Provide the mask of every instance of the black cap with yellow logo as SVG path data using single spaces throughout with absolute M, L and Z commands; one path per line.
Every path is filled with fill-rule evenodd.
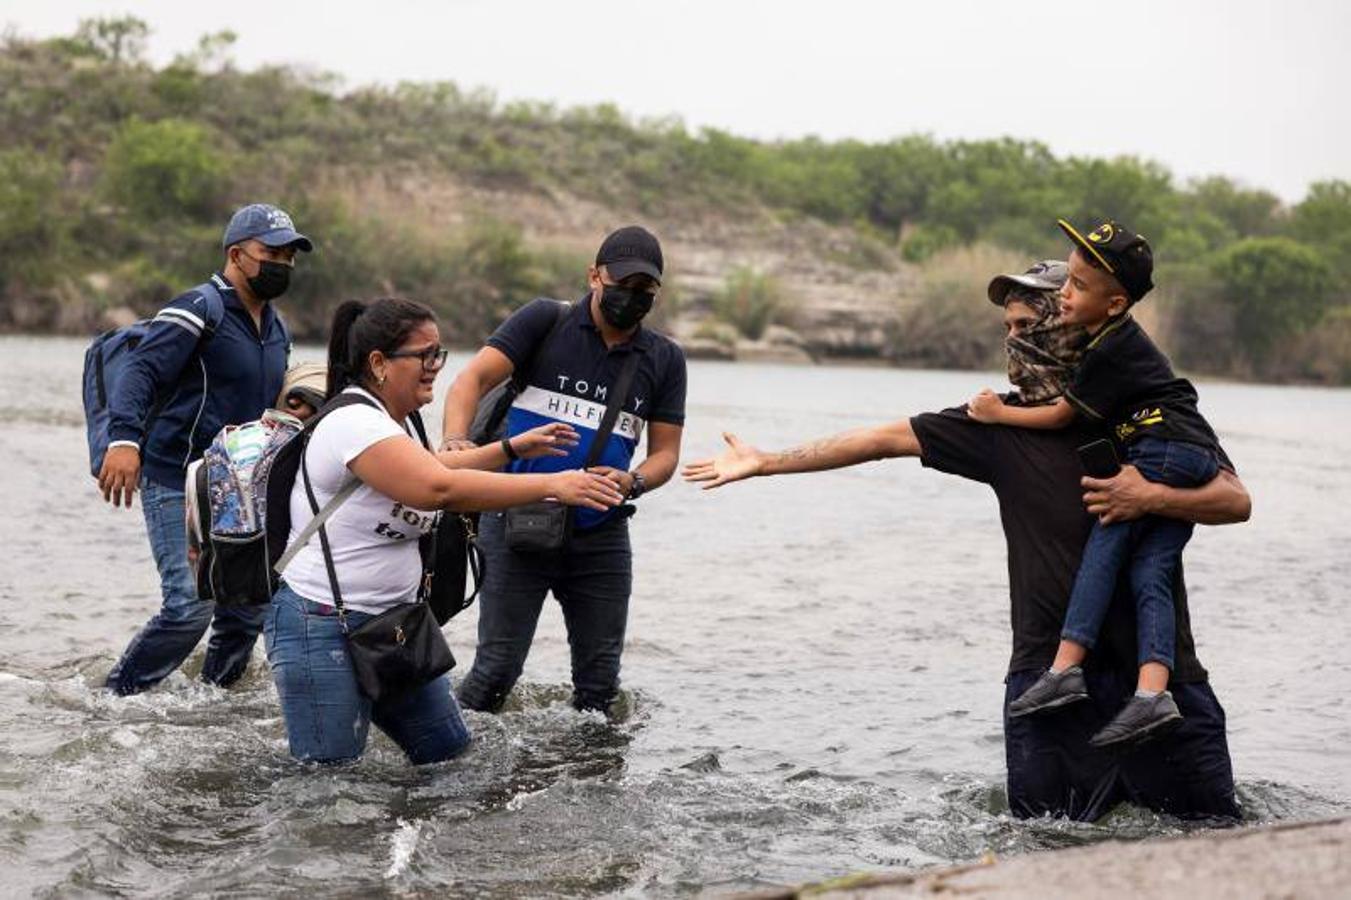
M 1140 301 L 1152 288 L 1152 250 L 1145 238 L 1113 220 L 1107 220 L 1098 225 L 1085 236 L 1066 220 L 1058 219 L 1058 225 L 1091 259 L 1113 275 L 1126 291 L 1132 302 Z

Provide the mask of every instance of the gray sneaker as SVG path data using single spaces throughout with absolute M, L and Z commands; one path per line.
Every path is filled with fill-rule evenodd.
M 1088 698 L 1088 694 L 1082 670 L 1079 666 L 1072 666 L 1059 673 L 1046 672 L 1030 687 L 1009 705 L 1009 715 L 1014 718 L 1057 708 Z
M 1098 748 L 1116 746 L 1138 742 L 1162 732 L 1180 723 L 1182 717 L 1170 692 L 1165 691 L 1152 697 L 1132 696 L 1118 713 L 1109 723 L 1090 739 L 1090 745 Z

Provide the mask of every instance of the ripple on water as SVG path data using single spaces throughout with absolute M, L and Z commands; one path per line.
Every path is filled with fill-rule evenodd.
M 0 632 L 0 863 L 14 895 L 235 894 L 557 896 L 664 896 L 754 888 L 869 870 L 911 868 L 1115 838 L 1137 839 L 1196 827 L 1124 806 L 1094 825 L 1011 818 L 1004 789 L 1000 705 L 1008 651 L 1007 562 L 989 489 L 895 462 L 801 480 L 766 480 L 702 495 L 673 484 L 646 501 L 632 525 L 638 562 L 618 723 L 569 709 L 569 653 L 556 603 L 546 604 L 524 681 L 501 716 L 468 716 L 477 740 L 460 760 L 415 770 L 378 734 L 360 764 L 325 768 L 293 762 L 262 654 L 241 684 L 226 692 L 198 685 L 201 651 L 160 689 L 136 698 L 110 698 L 97 689 L 115 658 L 159 601 L 139 511 L 113 511 L 97 500 L 88 475 L 76 393 L 83 342 L 0 338 L 0 458 L 8 514 L 0 519 Z M 1195 636 L 1226 708 L 1244 808 L 1251 822 L 1341 813 L 1351 799 L 1346 696 L 1351 689 L 1351 613 L 1343 569 L 1351 528 L 1344 514 L 1351 478 L 1338 453 L 1351 437 L 1351 392 L 1309 392 L 1205 385 L 1206 404 L 1257 500 L 1258 515 L 1243 528 L 1199 529 L 1187 553 Z M 878 396 L 899 414 L 980 388 L 983 374 L 706 366 L 692 362 L 687 446 L 692 457 L 718 446 L 721 427 L 778 447 L 875 419 Z M 457 654 L 471 656 L 476 608 L 449 628 Z M 1276 684 L 1300 685 L 1300 699 L 1273 705 Z

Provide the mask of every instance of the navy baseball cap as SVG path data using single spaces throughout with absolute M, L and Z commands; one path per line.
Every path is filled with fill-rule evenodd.
M 313 243 L 309 238 L 295 230 L 293 222 L 289 214 L 277 207 L 267 204 L 258 203 L 245 206 L 234 213 L 224 233 L 223 249 L 245 240 L 254 239 L 270 247 L 296 246 L 300 251 L 309 252 L 313 251 Z
M 645 274 L 660 283 L 664 262 L 659 242 L 653 234 L 640 226 L 626 226 L 615 231 L 606 237 L 598 251 L 595 261 L 597 267 L 604 265 L 610 277 L 618 281 L 637 273 Z

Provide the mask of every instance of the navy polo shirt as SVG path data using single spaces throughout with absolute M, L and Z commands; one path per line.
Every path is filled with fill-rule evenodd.
M 518 370 L 525 371 L 534 359 L 533 375 L 508 412 L 505 433 L 510 437 L 551 422 L 563 422 L 578 430 L 581 439 L 567 456 L 512 461 L 508 472 L 550 472 L 580 468 L 585 463 L 614 387 L 629 353 L 641 354 L 632 385 L 597 464 L 628 471 L 646 423 L 654 421 L 684 426 L 687 376 L 683 351 L 668 337 L 641 326 L 630 341 L 608 348 L 591 316 L 589 294 L 573 306 L 547 346 L 541 347 L 557 319 L 557 301 L 538 298 L 511 315 L 486 342 L 507 356 Z M 583 529 L 596 526 L 614 513 L 575 509 L 575 526 Z

